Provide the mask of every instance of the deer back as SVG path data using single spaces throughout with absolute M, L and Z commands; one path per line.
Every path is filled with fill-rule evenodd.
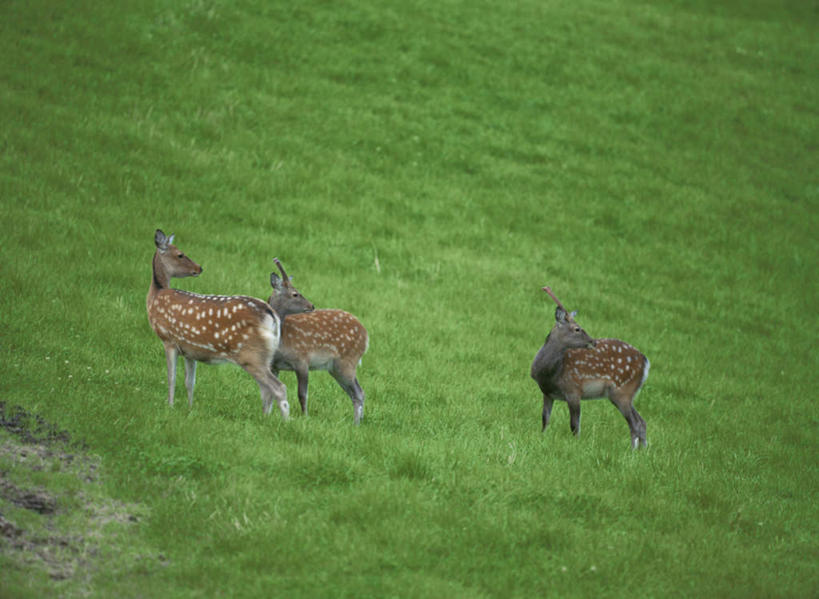
M 605 338 L 596 340 L 594 348 L 569 349 L 565 353 L 559 383 L 561 390 L 577 393 L 584 398 L 600 397 L 612 389 L 618 389 L 632 395 L 638 391 L 648 374 L 648 359 L 638 350 L 622 340 Z
M 184 356 L 204 362 L 239 361 L 243 354 L 254 355 L 260 353 L 273 355 L 279 342 L 279 319 L 264 301 L 246 296 L 225 296 L 201 295 L 173 289 L 164 289 L 157 294 L 149 311 L 149 318 L 152 328 L 163 341 L 175 343 Z
M 289 315 L 283 320 L 281 340 L 276 360 L 281 359 L 295 366 L 294 362 L 300 362 L 313 369 L 328 369 L 333 361 L 348 368 L 355 367 L 367 349 L 369 341 L 366 329 L 355 316 L 343 310 L 329 309 L 323 309 L 310 312 Z

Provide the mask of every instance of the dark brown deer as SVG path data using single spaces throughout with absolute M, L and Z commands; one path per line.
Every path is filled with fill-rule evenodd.
M 245 296 L 202 295 L 169 288 L 171 277 L 199 276 L 203 269 L 173 245 L 173 235 L 168 237 L 160 229 L 155 232 L 156 251 L 153 258 L 153 275 L 146 301 L 149 323 L 164 345 L 168 372 L 168 404 L 173 405 L 178 354 L 183 355 L 185 362 L 185 384 L 187 389 L 189 406 L 192 406 L 197 362 L 211 363 L 232 362 L 247 371 L 259 384 L 264 414 L 271 413 L 274 397 L 284 420 L 289 417 L 289 405 L 286 398 L 286 387 L 270 372 L 269 365 L 279 344 L 280 332 L 279 316 L 262 300 Z
M 568 313 L 549 287 L 543 287 L 558 305 L 555 312 L 555 324 L 535 358 L 531 368 L 531 376 L 538 384 L 543 395 L 542 430 L 548 425 L 554 399 L 565 400 L 569 406 L 571 431 L 578 436 L 580 432 L 580 400 L 608 397 L 626 419 L 630 429 L 632 448 L 637 448 L 639 444 L 646 445 L 646 425 L 644 420 L 633 406 L 633 401 L 648 376 L 650 364 L 648 359 L 631 345 L 616 339 L 593 339 L 573 320 L 577 312 Z
M 362 356 L 367 350 L 369 341 L 367 331 L 356 317 L 342 310 L 325 309 L 306 312 L 290 301 L 298 293 L 280 262 L 275 260 L 281 274 L 271 273 L 271 285 L 274 291 L 267 302 L 282 318 L 281 341 L 271 365 L 272 372 L 276 375 L 282 370 L 295 371 L 298 383 L 298 395 L 303 414 L 308 414 L 308 382 L 310 370 L 327 370 L 352 400 L 354 411 L 354 423 L 359 424 L 363 414 L 365 394 L 357 379 L 356 372 Z

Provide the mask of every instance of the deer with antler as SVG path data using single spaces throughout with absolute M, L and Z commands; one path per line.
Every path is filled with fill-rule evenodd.
M 634 347 L 618 339 L 592 339 L 575 320 L 576 312 L 568 312 L 549 287 L 543 287 L 544 291 L 549 294 L 556 303 L 555 324 L 534 359 L 531 369 L 531 376 L 538 384 L 543 395 L 542 430 L 548 426 L 554 398 L 564 400 L 569 405 L 571 431 L 578 436 L 580 432 L 580 400 L 608 397 L 626 419 L 630 429 L 632 448 L 637 448 L 639 444 L 646 445 L 646 423 L 634 407 L 633 402 L 648 376 L 650 364 L 648 359 Z
M 286 398 L 286 387 L 270 372 L 269 365 L 279 345 L 280 333 L 280 318 L 263 300 L 245 296 L 201 295 L 170 288 L 170 278 L 197 276 L 202 273 L 202 268 L 173 245 L 174 235 L 166 236 L 160 229 L 155 232 L 156 249 L 153 259 L 153 275 L 146 302 L 149 323 L 163 344 L 166 356 L 169 393 L 168 404 L 173 405 L 178 355 L 183 355 L 185 363 L 185 382 L 189 404 L 192 408 L 197 362 L 213 363 L 230 362 L 241 367 L 255 379 L 260 389 L 264 415 L 271 413 L 274 397 L 284 420 L 289 417 L 289 405 Z
M 270 280 L 273 292 L 267 303 L 282 317 L 281 341 L 271 365 L 272 372 L 277 375 L 280 370 L 295 371 L 298 384 L 298 395 L 303 414 L 307 415 L 309 370 L 327 370 L 352 400 L 354 411 L 354 423 L 359 424 L 363 414 L 365 394 L 357 379 L 356 372 L 362 356 L 367 351 L 369 340 L 367 331 L 356 317 L 344 310 L 326 309 L 306 311 L 294 304 L 290 299 L 300 295 L 280 262 L 277 258 L 275 262 L 281 274 L 271 273 Z

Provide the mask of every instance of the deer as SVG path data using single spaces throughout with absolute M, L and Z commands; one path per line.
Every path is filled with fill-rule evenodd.
M 197 363 L 217 364 L 227 362 L 238 365 L 252 376 L 260 387 L 263 415 L 270 415 L 274 397 L 284 421 L 289 419 L 289 407 L 285 386 L 270 372 L 269 365 L 278 347 L 280 338 L 280 318 L 263 300 L 241 295 L 202 295 L 169 287 L 171 278 L 197 277 L 202 273 L 202 267 L 173 245 L 174 235 L 166 236 L 162 230 L 156 229 L 155 236 L 156 250 L 153 259 L 153 274 L 146 300 L 146 306 L 149 324 L 161 341 L 165 350 L 168 384 L 168 404 L 173 407 L 178 355 L 183 356 L 185 365 L 185 381 L 189 407 L 193 406 L 194 389 Z
M 298 384 L 298 395 L 303 415 L 308 415 L 308 383 L 310 370 L 327 370 L 353 402 L 354 424 L 359 425 L 363 414 L 365 394 L 357 379 L 357 367 L 368 348 L 369 340 L 367 330 L 355 316 L 345 311 L 336 309 L 300 310 L 288 300 L 298 293 L 280 261 L 275 259 L 275 263 L 281 274 L 271 273 L 270 281 L 273 291 L 267 302 L 282 320 L 280 344 L 271 363 L 271 370 L 276 377 L 281 370 L 295 371 Z
M 575 437 L 580 435 L 581 400 L 608 397 L 624 417 L 629 425 L 632 449 L 647 445 L 645 421 L 633 406 L 634 400 L 648 377 L 650 361 L 637 349 L 618 339 L 594 339 L 575 321 L 576 311 L 569 313 L 547 285 L 543 289 L 556 303 L 555 324 L 535 357 L 531 367 L 531 376 L 537 383 L 543 395 L 542 432 L 549 424 L 553 400 L 560 399 L 567 402 L 570 413 L 570 427 Z

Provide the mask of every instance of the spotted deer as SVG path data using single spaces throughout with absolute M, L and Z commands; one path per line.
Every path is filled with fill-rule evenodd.
M 650 364 L 648 359 L 634 347 L 618 339 L 592 339 L 574 320 L 576 312 L 568 313 L 549 287 L 543 287 L 557 304 L 555 315 L 556 322 L 534 359 L 531 369 L 531 375 L 541 389 L 543 396 L 542 431 L 548 426 L 554 398 L 567 401 L 570 412 L 570 426 L 573 434 L 580 435 L 580 400 L 608 397 L 626 419 L 630 429 L 632 448 L 637 448 L 639 444 L 646 445 L 646 424 L 633 405 L 634 399 L 648 376 Z
M 299 310 L 287 305 L 288 298 L 298 294 L 280 261 L 274 260 L 282 275 L 271 273 L 270 283 L 274 291 L 267 302 L 282 318 L 281 341 L 271 365 L 272 372 L 276 375 L 282 370 L 295 371 L 298 383 L 298 395 L 303 414 L 308 414 L 308 379 L 310 370 L 327 370 L 352 400 L 354 411 L 354 424 L 359 424 L 363 414 L 365 395 L 356 377 L 357 366 L 368 347 L 368 332 L 356 317 L 345 311 L 333 309 L 324 309 L 312 311 Z
M 173 406 L 177 360 L 180 353 L 185 359 L 185 382 L 189 404 L 192 408 L 197 362 L 214 363 L 231 362 L 241 367 L 253 377 L 259 385 L 264 415 L 271 413 L 274 397 L 284 420 L 289 418 L 289 405 L 286 398 L 286 387 L 270 372 L 269 365 L 279 344 L 280 332 L 279 316 L 262 300 L 245 296 L 202 295 L 169 288 L 170 279 L 201 275 L 202 268 L 173 245 L 174 235 L 166 236 L 160 229 L 155 234 L 156 251 L 153 258 L 153 275 L 146 301 L 147 312 L 150 325 L 162 342 L 165 350 L 169 390 L 168 403 Z

